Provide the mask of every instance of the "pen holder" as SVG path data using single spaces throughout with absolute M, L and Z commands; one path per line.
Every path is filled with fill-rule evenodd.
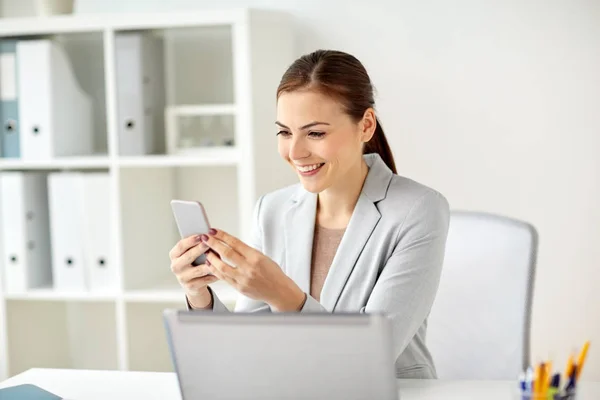
M 516 391 L 514 399 L 517 400 L 577 400 L 576 390 L 571 390 L 567 392 L 561 391 L 557 393 L 548 393 L 544 395 L 540 394 L 533 394 L 528 392 L 524 392 L 520 390 Z

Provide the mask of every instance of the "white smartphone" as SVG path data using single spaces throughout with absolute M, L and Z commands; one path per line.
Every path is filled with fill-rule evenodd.
M 170 204 L 181 238 L 187 237 L 191 235 L 208 234 L 210 226 L 205 209 L 201 203 L 197 201 L 177 200 L 172 200 Z M 193 266 L 204 264 L 206 260 L 205 254 L 201 254 L 192 264 Z

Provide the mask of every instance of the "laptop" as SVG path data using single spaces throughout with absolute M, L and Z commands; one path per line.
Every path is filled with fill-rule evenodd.
M 398 400 L 399 396 L 396 381 L 392 348 L 391 327 L 386 316 L 373 314 L 317 313 L 216 313 L 197 310 L 182 310 L 166 309 L 163 314 L 170 351 L 183 400 L 200 399 L 259 399 L 263 400 L 306 399 L 316 400 L 325 399 L 363 399 Z

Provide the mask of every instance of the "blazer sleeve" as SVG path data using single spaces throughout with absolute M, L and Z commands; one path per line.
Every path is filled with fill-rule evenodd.
M 234 312 L 270 312 L 271 310 L 269 305 L 261 301 L 257 301 L 238 293 Z M 253 228 L 249 245 L 262 252 L 263 251 L 262 240 L 262 228 L 260 224 L 260 212 L 262 203 L 264 196 L 261 196 L 258 200 L 254 208 L 253 217 Z M 230 311 L 219 298 L 217 294 L 209 287 L 209 291 L 211 292 L 213 301 L 212 310 L 214 312 L 228 312 Z M 188 304 L 188 310 L 190 307 L 188 302 Z
M 366 304 L 360 311 L 366 313 L 384 313 L 390 318 L 393 332 L 395 357 L 399 356 L 414 336 L 429 314 L 439 285 L 444 257 L 450 217 L 448 201 L 436 191 L 429 191 L 416 202 L 409 212 L 400 231 L 396 246 L 383 268 Z M 317 311 L 328 312 L 323 306 L 312 297 L 308 297 L 302 311 L 313 312 Z
M 386 264 L 376 284 L 366 305 L 364 313 L 383 312 L 390 318 L 393 332 L 395 356 L 399 356 L 413 338 L 430 313 L 438 288 L 442 270 L 450 218 L 448 201 L 438 192 L 429 192 L 418 201 L 408 214 L 395 249 Z

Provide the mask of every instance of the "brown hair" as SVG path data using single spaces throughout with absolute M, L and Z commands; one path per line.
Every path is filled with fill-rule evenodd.
M 307 88 L 315 89 L 341 102 L 347 114 L 356 122 L 361 120 L 366 110 L 370 107 L 374 107 L 373 87 L 367 71 L 359 60 L 348 53 L 332 50 L 318 50 L 309 54 L 304 55 L 293 62 L 283 75 L 277 91 L 277 99 L 282 93 Z M 376 117 L 376 130 L 370 141 L 366 143 L 363 150 L 363 154 L 377 153 L 393 172 L 397 174 L 394 158 L 380 122 Z

